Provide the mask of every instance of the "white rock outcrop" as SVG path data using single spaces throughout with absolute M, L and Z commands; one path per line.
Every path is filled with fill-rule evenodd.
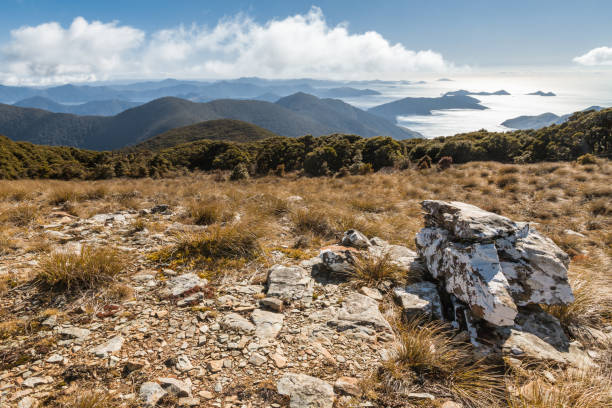
M 427 200 L 422 203 L 425 214 L 425 227 L 417 234 L 416 243 L 419 253 L 433 277 L 443 282 L 445 290 L 467 304 L 474 316 L 497 326 L 512 326 L 518 313 L 518 307 L 533 304 L 567 304 L 574 300 L 567 276 L 568 256 L 549 239 L 542 236 L 528 223 L 517 222 L 466 203 Z

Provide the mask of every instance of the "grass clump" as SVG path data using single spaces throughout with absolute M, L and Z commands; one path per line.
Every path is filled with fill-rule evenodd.
M 494 407 L 504 398 L 504 389 L 503 376 L 492 367 L 481 360 L 475 361 L 468 345 L 453 340 L 450 331 L 443 324 L 436 322 L 427 322 L 417 319 L 399 327 L 398 333 L 398 345 L 392 358 L 383 364 L 376 375 L 378 383 L 385 394 L 405 395 L 412 392 L 430 392 L 436 394 L 452 395 L 455 399 L 470 407 Z
M 113 408 L 117 406 L 112 400 L 112 399 L 108 393 L 100 391 L 90 391 L 82 390 L 82 392 L 78 392 L 65 403 L 60 406 L 63 408 Z
M 190 218 L 195 225 L 210 225 L 219 222 L 226 221 L 231 217 L 226 211 L 224 206 L 219 203 L 210 203 L 198 201 L 193 201 L 188 204 L 187 211 Z
M 604 408 L 612 406 L 612 380 L 609 373 L 604 372 L 600 369 L 589 370 L 577 369 L 569 369 L 564 371 L 555 373 L 553 383 L 547 378 L 539 373 L 532 373 L 522 385 L 518 383 L 511 386 L 508 401 L 509 408 Z
M 402 270 L 394 263 L 388 253 L 385 253 L 380 256 L 356 256 L 354 262 L 354 269 L 350 274 L 349 278 L 357 283 L 365 285 L 375 285 L 383 281 L 390 281 L 399 282 L 404 278 Z
M 58 252 L 50 254 L 40 262 L 37 280 L 44 285 L 52 288 L 69 290 L 78 289 L 90 289 L 111 282 L 115 276 L 123 270 L 125 264 L 125 260 L 121 253 L 115 249 L 103 247 L 83 247 L 80 253 Z
M 39 217 L 39 211 L 38 206 L 27 204 L 10 208 L 0 214 L 0 221 L 3 222 L 12 224 L 19 227 L 23 227 L 27 226 L 33 222 Z
M 301 234 L 312 233 L 317 236 L 326 238 L 333 237 L 337 232 L 328 214 L 322 210 L 301 208 L 293 212 L 291 215 L 292 220 L 295 226 L 296 231 Z
M 230 225 L 222 226 L 214 225 L 204 232 L 193 234 L 187 234 L 181 237 L 175 245 L 152 254 L 151 259 L 155 261 L 170 262 L 174 265 L 218 264 L 225 260 L 253 260 L 260 254 L 260 246 L 258 240 L 261 233 L 258 226 L 247 223 L 242 223 L 237 225 Z

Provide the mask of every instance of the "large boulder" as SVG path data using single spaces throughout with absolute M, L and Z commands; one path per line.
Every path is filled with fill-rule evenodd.
M 303 374 L 290 373 L 286 373 L 280 379 L 277 384 L 277 390 L 279 394 L 290 397 L 289 408 L 332 408 L 335 397 L 332 385 L 320 379 Z
M 443 282 L 445 290 L 467 304 L 474 316 L 498 326 L 512 326 L 518 313 L 518 307 L 533 304 L 566 304 L 574 301 L 567 277 L 568 256 L 549 239 L 542 236 L 530 224 L 518 222 L 465 203 L 427 200 L 422 203 L 425 213 L 425 227 L 417 234 L 416 243 L 419 254 L 424 260 L 431 275 Z

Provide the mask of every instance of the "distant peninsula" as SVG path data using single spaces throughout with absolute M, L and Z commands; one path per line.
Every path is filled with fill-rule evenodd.
M 459 95 L 444 96 L 435 98 L 415 97 L 404 98 L 399 100 L 370 108 L 368 112 L 394 121 L 397 116 L 406 115 L 431 115 L 433 110 L 464 109 L 471 109 L 482 110 L 489 109 L 485 106 L 481 105 L 479 100 L 469 96 Z
M 538 90 L 538 91 L 526 94 L 528 95 L 543 96 L 551 97 L 553 96 L 557 96 L 555 93 L 551 92 L 544 92 L 540 90 Z
M 549 112 L 538 115 L 530 116 L 528 115 L 516 117 L 502 122 L 501 125 L 511 129 L 525 130 L 530 129 L 536 130 L 545 127 L 566 122 L 572 114 L 566 114 L 560 116 L 550 112 Z M 605 108 L 599 106 L 592 106 L 583 110 L 583 112 L 590 111 L 599 111 Z
M 501 96 L 511 95 L 510 93 L 504 90 L 500 90 L 493 92 L 476 92 L 464 90 L 460 90 L 456 91 L 453 91 L 445 93 L 444 96 L 467 96 L 471 95 L 486 96 L 496 95 Z

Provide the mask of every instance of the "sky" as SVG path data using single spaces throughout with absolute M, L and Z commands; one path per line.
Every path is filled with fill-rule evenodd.
M 271 78 L 404 79 L 417 73 L 443 76 L 482 70 L 527 69 L 612 70 L 612 0 L 565 1 L 531 0 L 500 1 L 496 0 L 382 1 L 377 2 L 356 0 L 282 1 L 111 0 L 99 1 L 53 0 L 3 0 L 0 16 L 0 83 L 15 85 L 44 85 L 72 82 L 165 77 L 204 79 L 258 76 Z

